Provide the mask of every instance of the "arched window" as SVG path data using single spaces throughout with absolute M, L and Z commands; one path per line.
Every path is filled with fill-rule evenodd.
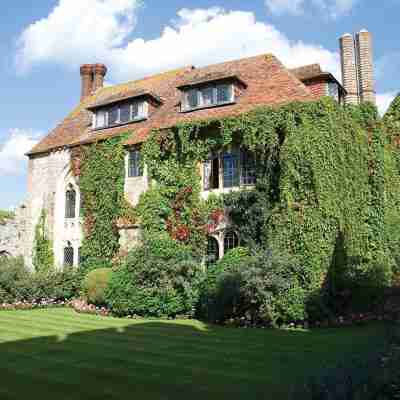
M 238 247 L 239 245 L 239 239 L 237 234 L 233 231 L 230 231 L 226 233 L 224 239 L 224 251 L 225 253 L 234 248 Z
M 65 217 L 68 218 L 75 218 L 76 214 L 76 192 L 73 188 L 69 188 L 66 192 L 66 198 L 65 213 Z
M 207 248 L 207 253 L 206 264 L 207 266 L 212 264 L 219 260 L 219 244 L 217 240 L 213 237 L 208 237 Z
M 69 244 L 67 248 L 66 246 L 64 249 L 64 266 L 73 266 L 74 264 L 74 251 L 73 247 Z

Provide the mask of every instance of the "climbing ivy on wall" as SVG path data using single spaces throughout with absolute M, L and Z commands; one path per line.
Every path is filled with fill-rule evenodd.
M 47 222 L 47 216 L 45 210 L 42 210 L 39 220 L 35 228 L 35 232 L 33 252 L 33 265 L 36 272 L 46 272 L 50 270 L 54 267 L 54 260 L 53 245 L 51 240 L 49 239 L 47 229 L 46 230 Z
M 400 132 L 395 137 L 392 126 L 397 126 L 392 117 L 390 126 L 379 118 L 375 107 L 369 104 L 343 108 L 332 99 L 326 98 L 313 102 L 296 102 L 278 108 L 262 107 L 238 116 L 184 123 L 166 130 L 154 130 L 142 148 L 143 161 L 152 183 L 149 190 L 143 194 L 134 212 L 128 207 L 124 198 L 124 137 L 114 138 L 83 149 L 80 184 L 84 200 L 85 232 L 82 255 L 88 259 L 111 260 L 118 252 L 118 221 L 122 218 L 135 218 L 141 225 L 145 236 L 167 231 L 171 237 L 189 246 L 199 255 L 204 254 L 206 238 L 221 220 L 224 207 L 229 208 L 233 225 L 239 231 L 242 241 L 249 247 L 268 247 L 290 253 L 308 268 L 307 284 L 309 290 L 319 289 L 328 277 L 335 276 L 340 289 L 341 278 L 354 284 L 369 283 L 369 279 L 384 285 L 390 282 L 392 270 L 399 259 L 400 225 L 400 159 L 398 147 Z M 200 163 L 206 160 L 212 152 L 228 148 L 233 145 L 239 145 L 253 152 L 256 156 L 257 182 L 254 189 L 201 200 Z
M 112 138 L 81 149 L 80 154 L 80 172 L 79 183 L 82 199 L 81 207 L 84 220 L 84 239 L 82 244 L 81 255 L 84 262 L 84 268 L 97 267 L 102 264 L 107 263 L 117 255 L 119 248 L 119 236 L 118 225 L 122 222 L 134 219 L 134 214 L 124 197 L 125 159 L 126 152 L 123 145 L 126 134 L 116 138 Z
M 187 239 L 199 224 L 197 218 L 202 203 L 199 199 L 200 188 L 199 163 L 207 158 L 211 152 L 238 144 L 255 153 L 257 161 L 257 183 L 254 191 L 245 191 L 223 196 L 224 205 L 232 209 L 230 216 L 242 239 L 249 247 L 266 246 L 288 251 L 309 267 L 309 288 L 319 288 L 330 273 L 338 252 L 343 261 L 341 275 L 355 281 L 374 276 L 375 281 L 388 284 L 394 259 L 388 250 L 386 227 L 388 205 L 385 182 L 396 176 L 385 170 L 384 132 L 373 105 L 344 108 L 331 99 L 326 98 L 319 101 L 306 103 L 293 103 L 279 108 L 263 107 L 242 115 L 215 120 L 188 122 L 164 131 L 154 131 L 143 147 L 144 161 L 151 176 L 157 183 L 151 191 L 142 196 L 138 209 L 147 231 L 168 229 L 178 221 L 188 228 L 183 236 Z M 204 236 L 208 230 L 201 230 Z
M 400 274 L 400 217 L 399 213 L 400 205 L 400 95 L 395 98 L 384 117 L 382 124 L 386 133 L 384 145 L 385 181 L 385 218 L 386 236 L 389 249 L 395 261 L 395 270 L 398 282 Z

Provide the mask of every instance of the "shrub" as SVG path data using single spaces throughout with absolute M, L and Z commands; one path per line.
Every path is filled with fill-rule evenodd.
M 224 306 L 220 305 L 218 307 L 215 303 L 216 299 L 217 284 L 223 273 L 230 271 L 234 271 L 238 266 L 246 263 L 250 257 L 248 248 L 238 247 L 231 250 L 226 253 L 223 258 L 214 264 L 208 266 L 205 278 L 201 285 L 201 289 L 197 311 L 198 317 L 214 321 L 219 320 L 220 316 L 216 309 Z
M 29 273 L 25 267 L 22 257 L 17 258 L 0 258 L 0 303 L 8 303 L 20 298 L 21 287 L 20 282 L 24 280 L 28 277 Z
M 83 291 L 85 295 L 88 302 L 92 304 L 99 305 L 105 305 L 105 292 L 108 286 L 113 271 L 109 268 L 100 268 L 92 271 L 88 273 L 84 280 L 83 285 Z
M 118 315 L 163 316 L 173 317 L 179 315 L 193 315 L 199 292 L 199 283 L 202 276 L 201 267 L 192 254 L 190 248 L 173 240 L 166 234 L 159 234 L 149 238 L 145 238 L 143 246 L 133 250 L 114 272 L 111 278 L 106 294 L 106 302 L 113 312 Z
M 62 271 L 54 271 L 30 272 L 24 265 L 22 258 L 13 258 L 9 259 L 0 260 L 0 303 L 12 303 L 20 301 L 37 302 L 44 300 L 68 300 L 78 296 L 81 284 L 81 273 L 75 269 L 71 268 L 66 268 Z
M 266 322 L 274 324 L 281 324 L 293 321 L 304 320 L 306 316 L 307 281 L 305 268 L 294 259 L 286 255 L 273 254 L 271 250 L 262 250 L 250 256 L 238 249 L 236 253 L 228 253 L 217 265 L 217 272 L 214 282 L 211 278 L 207 282 L 206 298 L 207 314 L 208 318 L 216 322 L 222 322 L 232 318 L 245 318 L 254 322 Z M 235 256 L 241 253 L 240 257 Z
M 90 257 L 83 261 L 81 268 L 84 272 L 88 273 L 95 270 L 99 269 L 112 268 L 112 265 L 113 267 L 112 261 L 102 258 L 96 258 Z

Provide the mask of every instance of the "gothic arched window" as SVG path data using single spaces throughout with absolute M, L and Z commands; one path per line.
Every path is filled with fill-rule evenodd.
M 73 266 L 74 264 L 74 250 L 72 246 L 70 245 L 67 246 L 69 247 L 65 247 L 64 250 L 64 266 Z
M 71 188 L 66 191 L 65 217 L 68 218 L 75 218 L 76 214 L 76 191 L 72 188 Z
M 228 252 L 230 250 L 239 246 L 239 239 L 237 234 L 233 231 L 230 231 L 226 233 L 224 239 L 224 253 Z
M 207 246 L 207 252 L 206 265 L 210 265 L 214 263 L 219 260 L 219 244 L 217 240 L 213 237 L 208 237 Z

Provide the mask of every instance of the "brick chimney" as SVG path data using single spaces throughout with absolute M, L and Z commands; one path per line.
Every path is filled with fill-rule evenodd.
M 81 84 L 81 101 L 87 97 L 93 94 L 93 92 L 100 88 L 102 88 L 104 83 L 104 78 L 107 72 L 106 66 L 102 64 L 85 64 L 80 66 Z
M 340 46 L 343 86 L 347 93 L 345 100 L 345 104 L 358 104 L 359 100 L 357 74 L 355 53 L 353 36 L 347 33 L 342 36 L 339 40 Z
M 376 103 L 375 85 L 374 78 L 373 63 L 372 40 L 371 34 L 366 30 L 362 30 L 356 34 L 355 41 L 356 56 L 358 72 L 358 81 L 360 100 L 362 102 L 370 102 L 374 104 Z
M 80 69 L 81 83 L 81 101 L 92 94 L 93 87 L 94 73 L 94 65 L 90 64 L 83 64 L 85 65 L 81 65 Z
M 96 64 L 93 66 L 94 70 L 94 71 L 93 91 L 95 91 L 98 89 L 103 87 L 104 83 L 104 78 L 107 72 L 107 67 L 103 64 Z

